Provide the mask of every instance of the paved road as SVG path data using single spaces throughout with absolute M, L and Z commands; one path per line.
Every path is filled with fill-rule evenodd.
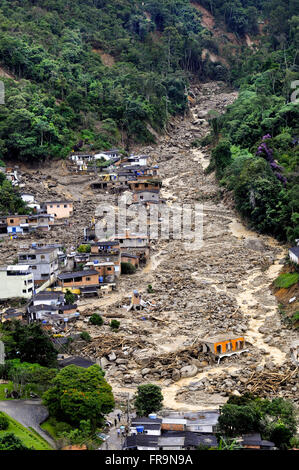
M 116 409 L 108 415 L 107 414 L 107 419 L 113 423 L 109 430 L 107 428 L 107 434 L 109 434 L 109 439 L 102 444 L 101 448 L 104 450 L 121 450 L 124 442 L 124 437 L 117 434 L 117 430 L 119 426 L 127 424 L 127 415 L 119 409 Z M 118 412 L 121 416 L 120 422 L 117 417 L 117 416 Z M 115 419 L 117 419 L 117 424 L 115 427 Z M 132 417 L 131 413 L 129 417 Z
M 39 424 L 43 422 L 48 416 L 48 412 L 46 407 L 42 406 L 40 400 L 9 400 L 7 401 L 0 401 L 0 410 L 6 413 L 24 426 L 27 427 L 31 427 L 35 430 L 54 448 L 56 448 L 55 442 L 51 438 L 51 437 L 40 428 Z

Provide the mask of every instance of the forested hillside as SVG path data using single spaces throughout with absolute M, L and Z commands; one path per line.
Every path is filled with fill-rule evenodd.
M 200 14 L 187 0 L 152 0 L 144 2 L 136 0 L 16 0 L 12 1 L 0 0 L 0 63 L 13 79 L 4 79 L 6 87 L 6 106 L 0 107 L 0 149 L 3 156 L 30 160 L 48 157 L 64 157 L 75 143 L 82 140 L 91 144 L 96 148 L 108 148 L 121 140 L 124 147 L 133 141 L 144 142 L 152 140 L 151 127 L 157 131 L 163 129 L 170 115 L 184 112 L 186 105 L 186 74 L 191 73 L 200 74 L 202 79 L 213 75 L 214 66 L 201 61 L 201 49 L 210 40 L 210 34 L 201 27 Z
M 299 85 L 299 55 L 299 15 L 299 0 L 260 0 L 256 1 L 242 1 L 243 6 L 257 4 L 265 20 L 265 29 L 262 40 L 258 45 L 243 49 L 242 55 L 230 56 L 230 75 L 232 82 L 240 89 L 240 95 L 224 116 L 216 117 L 212 120 L 213 132 L 212 140 L 215 146 L 210 170 L 216 168 L 216 173 L 222 184 L 234 192 L 237 207 L 243 216 L 248 219 L 256 230 L 274 235 L 279 239 L 294 241 L 299 235 L 299 104 L 296 98 L 296 89 Z M 223 7 L 216 8 L 219 1 L 210 2 L 214 10 L 222 13 L 230 26 L 227 15 L 228 10 L 223 11 Z

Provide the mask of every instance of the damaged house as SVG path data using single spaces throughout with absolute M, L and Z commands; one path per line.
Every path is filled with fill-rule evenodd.
M 221 335 L 199 339 L 199 343 L 202 343 L 203 352 L 209 352 L 213 358 L 218 360 L 218 364 L 221 358 L 243 353 L 249 351 L 245 347 L 245 338 L 242 336 L 238 336 L 231 334 L 228 333 Z

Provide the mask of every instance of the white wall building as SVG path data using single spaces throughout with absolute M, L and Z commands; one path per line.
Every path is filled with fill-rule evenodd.
M 13 265 L 9 266 L 0 268 L 0 298 L 1 300 L 13 298 L 23 298 L 28 299 L 32 297 L 34 286 L 33 274 L 29 272 L 29 265 Z

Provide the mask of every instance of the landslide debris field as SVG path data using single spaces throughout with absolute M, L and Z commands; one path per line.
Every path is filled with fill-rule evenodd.
M 79 309 L 83 315 L 76 325 L 77 330 L 89 332 L 93 342 L 75 341 L 72 346 L 74 354 L 81 354 L 101 364 L 116 396 L 121 399 L 128 393 L 132 395 L 138 385 L 151 382 L 162 386 L 165 407 L 180 410 L 212 408 L 226 401 L 229 393 L 241 393 L 245 391 L 258 391 L 260 396 L 284 396 L 298 403 L 298 371 L 290 360 L 289 347 L 298 334 L 285 328 L 281 322 L 276 299 L 270 289 L 271 282 L 278 276 L 286 249 L 270 237 L 259 235 L 246 229 L 237 217 L 229 196 L 225 201 L 213 174 L 206 176 L 203 171 L 209 164 L 208 149 L 192 148 L 191 143 L 196 139 L 204 137 L 210 131 L 206 116 L 211 109 L 221 112 L 236 99 L 237 93 L 224 88 L 222 83 L 211 82 L 193 87 L 194 100 L 189 115 L 172 121 L 168 133 L 154 146 L 134 149 L 151 156 L 151 164 L 159 164 L 163 185 L 160 193 L 168 205 L 201 202 L 204 208 L 203 229 L 203 246 L 192 248 L 178 240 L 154 240 L 151 245 L 151 258 L 147 266 L 133 275 L 121 276 L 117 291 L 100 298 L 79 300 Z M 70 226 L 63 226 L 43 235 L 46 241 L 64 243 L 69 250 L 83 240 L 83 227 L 87 225 L 101 203 L 116 204 L 118 196 L 104 191 L 91 190 L 90 183 L 95 177 L 70 175 L 65 162 L 55 162 L 51 167 L 33 171 L 26 168 L 20 168 L 26 190 L 36 195 L 37 201 L 64 197 L 74 200 L 75 212 Z M 244 334 L 250 352 L 224 359 L 218 365 L 198 349 L 197 338 L 225 333 Z M 18 246 L 34 241 L 24 237 L 14 241 L 2 241 L 1 250 L 7 261 L 15 258 Z M 152 305 L 141 311 L 126 311 L 134 288 Z M 106 321 L 102 328 L 89 325 L 86 317 L 98 311 Z M 108 324 L 112 317 L 117 319 L 122 323 L 118 332 L 112 332 Z M 151 294 L 146 291 L 150 283 L 153 289 Z

